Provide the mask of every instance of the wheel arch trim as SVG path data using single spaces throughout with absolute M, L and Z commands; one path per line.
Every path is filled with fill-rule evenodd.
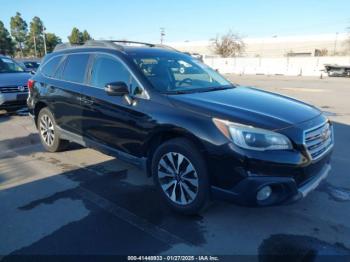
M 152 133 L 145 142 L 142 147 L 141 152 L 142 156 L 147 158 L 146 168 L 147 176 L 151 176 L 151 166 L 152 158 L 153 154 L 158 147 L 165 142 L 172 139 L 177 138 L 184 138 L 190 140 L 204 156 L 206 159 L 206 150 L 204 145 L 202 141 L 196 136 L 192 133 L 185 129 L 177 127 L 165 127 L 163 126 L 152 132 Z

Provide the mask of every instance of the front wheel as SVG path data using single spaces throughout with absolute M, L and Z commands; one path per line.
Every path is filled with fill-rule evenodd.
M 159 147 L 154 154 L 152 164 L 152 173 L 155 184 L 161 196 L 171 208 L 178 212 L 189 214 L 196 214 L 205 207 L 208 202 L 209 196 L 209 182 L 207 170 L 203 157 L 199 152 L 194 144 L 187 139 L 177 138 L 166 142 Z

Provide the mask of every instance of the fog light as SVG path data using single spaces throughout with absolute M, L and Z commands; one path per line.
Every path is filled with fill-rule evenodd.
M 273 189 L 269 186 L 266 186 L 264 187 L 258 191 L 257 196 L 257 200 L 259 201 L 263 201 L 267 199 L 271 196 L 272 190 Z

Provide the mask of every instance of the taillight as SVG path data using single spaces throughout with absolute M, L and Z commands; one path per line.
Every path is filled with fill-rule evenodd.
M 29 79 L 27 84 L 29 92 L 30 90 L 31 92 L 34 86 L 35 81 L 31 79 Z

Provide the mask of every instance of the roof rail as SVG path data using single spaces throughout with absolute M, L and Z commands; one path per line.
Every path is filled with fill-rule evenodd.
M 82 46 L 97 47 L 104 47 L 108 48 L 117 49 L 122 51 L 124 50 L 123 46 L 116 44 L 112 41 L 106 40 L 89 40 Z
M 114 43 L 110 41 L 98 40 L 88 40 L 85 44 L 81 45 L 76 45 L 68 43 L 57 44 L 53 51 L 54 52 L 66 49 L 75 48 L 94 47 L 103 47 L 117 49 L 122 51 L 124 50 L 123 46 L 115 44 Z
M 63 43 L 56 45 L 56 46 L 53 51 L 55 52 L 56 51 L 63 50 L 69 48 L 73 48 L 77 46 L 75 45 L 73 45 L 69 43 Z
M 178 52 L 182 52 L 170 46 L 162 44 L 156 44 L 155 47 L 163 48 Z
M 132 44 L 136 44 L 145 45 L 150 47 L 154 47 L 163 48 L 171 50 L 178 52 L 181 52 L 176 49 L 170 46 L 165 45 L 161 44 L 155 44 L 144 42 L 133 41 L 123 40 L 108 40 L 111 42 L 115 43 Z
M 119 40 L 89 40 L 83 45 L 73 45 L 69 43 L 65 43 L 59 44 L 55 47 L 54 52 L 66 49 L 73 48 L 95 47 L 102 47 L 120 50 L 120 51 L 124 51 L 124 47 L 123 44 L 131 44 L 144 45 L 150 47 L 154 47 L 163 48 L 171 50 L 178 52 L 181 52 L 174 48 L 166 45 L 148 43 L 135 41 Z
M 107 40 L 113 43 L 131 44 L 136 44 L 150 46 L 148 47 L 153 47 L 156 45 L 154 44 L 143 42 L 136 41 L 120 40 Z

